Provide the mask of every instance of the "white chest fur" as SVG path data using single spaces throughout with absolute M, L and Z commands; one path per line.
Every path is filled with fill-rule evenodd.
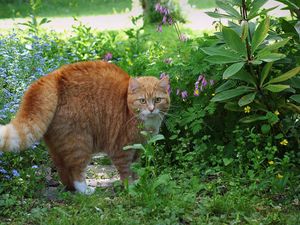
M 148 117 L 145 121 L 144 119 L 144 123 L 145 129 L 153 134 L 157 134 L 159 133 L 160 125 L 161 127 L 162 118 L 159 116 L 155 116 L 153 117 Z

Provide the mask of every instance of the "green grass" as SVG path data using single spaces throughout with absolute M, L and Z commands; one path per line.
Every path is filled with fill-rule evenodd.
M 215 1 L 216 0 L 190 0 L 188 1 L 190 5 L 194 6 L 198 9 L 205 9 L 212 8 L 216 6 Z
M 38 16 L 45 17 L 58 17 L 77 16 L 75 17 L 84 16 L 88 16 L 97 15 L 118 13 L 126 11 L 131 9 L 131 0 L 73 0 L 69 1 L 63 0 L 49 0 L 45 1 L 43 0 L 38 7 L 36 12 Z M 2 1 L 0 1 L 0 18 L 8 18 L 25 17 L 30 14 L 30 6 L 29 1 L 25 2 L 21 0 L 14 0 L 9 3 L 5 3 Z
M 149 225 L 164 224 L 261 224 L 295 225 L 300 223 L 300 219 L 299 206 L 293 205 L 290 200 L 278 201 L 274 196 L 270 196 L 257 192 L 250 191 L 248 187 L 244 186 L 239 186 L 236 182 L 235 178 L 225 181 L 219 177 L 218 179 L 199 183 L 199 181 L 194 184 L 195 178 L 189 179 L 181 179 L 176 184 L 173 182 L 161 189 L 154 192 L 150 201 L 138 195 L 130 194 L 117 186 L 113 188 L 101 189 L 99 187 L 94 195 L 88 196 L 59 191 L 57 199 L 50 201 L 43 197 L 32 199 L 27 199 L 14 207 L 9 217 L 0 217 L 3 224 L 60 224 L 64 225 L 73 224 L 89 225 L 92 224 L 117 224 L 140 225 L 145 224 Z M 281 195 L 286 198 L 285 192 Z

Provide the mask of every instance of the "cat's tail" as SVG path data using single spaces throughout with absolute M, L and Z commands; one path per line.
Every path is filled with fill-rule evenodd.
M 56 75 L 57 74 L 53 73 L 48 75 L 41 78 L 31 85 L 24 95 L 18 112 L 13 120 L 9 124 L 2 126 L 0 124 L 0 151 L 17 151 L 25 149 L 29 147 L 33 144 L 41 139 L 46 132 L 51 121 L 56 111 L 58 99 L 58 89 Z

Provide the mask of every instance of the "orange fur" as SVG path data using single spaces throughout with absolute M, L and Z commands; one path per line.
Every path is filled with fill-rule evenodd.
M 117 168 L 122 179 L 133 176 L 130 170 L 130 164 L 137 159 L 137 153 L 133 151 L 122 151 L 123 146 L 142 141 L 138 124 L 143 122 L 147 131 L 157 133 L 164 113 L 168 110 L 170 102 L 167 90 L 168 86 L 168 78 L 160 80 L 154 77 L 130 78 L 128 74 L 115 65 L 100 61 L 84 62 L 67 65 L 41 78 L 31 85 L 25 94 L 16 117 L 8 125 L 0 126 L 0 150 L 13 151 L 26 148 L 43 137 L 49 149 L 52 158 L 61 178 L 62 182 L 68 189 L 73 190 L 75 181 L 85 182 L 85 176 L 84 171 L 93 154 L 102 151 L 108 154 Z

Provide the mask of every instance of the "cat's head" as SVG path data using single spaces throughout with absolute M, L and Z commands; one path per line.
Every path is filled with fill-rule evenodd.
M 146 76 L 147 77 L 130 78 L 128 89 L 128 95 L 127 100 L 129 109 L 136 114 L 137 114 L 140 119 L 145 120 L 154 117 L 159 117 L 163 118 L 164 114 L 168 111 L 170 105 L 169 88 L 169 80 L 167 76 L 161 79 L 157 79 L 156 77 Z

